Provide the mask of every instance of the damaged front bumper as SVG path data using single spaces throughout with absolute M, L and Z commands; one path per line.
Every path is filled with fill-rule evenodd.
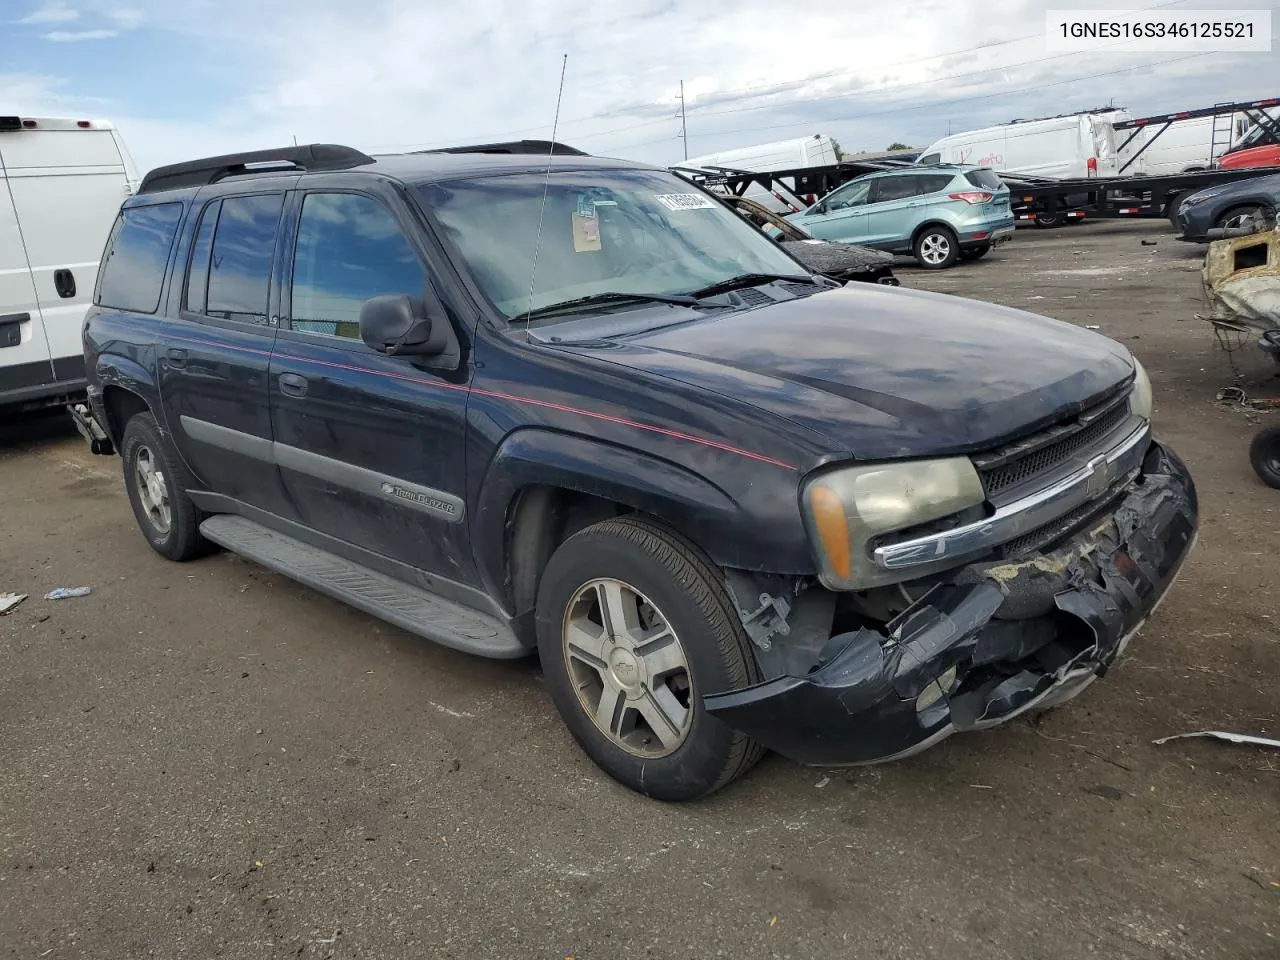
M 1024 560 L 977 563 L 960 569 L 879 631 L 866 628 L 832 637 L 825 657 L 805 676 L 783 675 L 749 688 L 706 696 L 703 703 L 711 714 L 794 761 L 817 765 L 845 765 L 887 761 L 919 752 L 955 732 L 981 729 L 1004 723 L 1020 713 L 1065 702 L 1103 674 L 1162 599 L 1192 547 L 1198 524 L 1198 502 L 1192 478 L 1175 455 L 1153 442 L 1144 458 L 1142 474 L 1105 515 L 1056 547 Z

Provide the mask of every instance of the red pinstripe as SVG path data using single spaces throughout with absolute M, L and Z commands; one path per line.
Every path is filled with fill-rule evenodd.
M 391 371 L 378 370 L 331 361 L 276 353 L 281 360 L 311 364 L 422 384 L 440 389 L 475 393 L 484 396 L 577 415 L 685 441 L 793 471 L 798 469 L 793 465 L 768 456 L 717 441 L 646 423 L 558 403 L 481 388 L 464 386 Z M 268 357 L 274 356 L 272 352 L 229 344 L 186 337 L 175 338 L 204 346 L 228 349 Z

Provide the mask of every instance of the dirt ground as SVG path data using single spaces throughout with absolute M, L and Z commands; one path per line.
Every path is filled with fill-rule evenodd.
M 985 260 L 936 275 L 900 265 L 905 284 L 994 301 L 1097 327 L 1134 349 L 1155 381 L 1157 430 L 1191 465 L 1204 512 L 1200 542 L 1175 591 L 1108 677 L 1042 721 L 956 738 L 909 762 L 850 771 L 816 771 L 770 757 L 742 781 L 699 805 L 661 806 L 613 785 L 574 746 L 544 693 L 536 663 L 490 663 L 437 648 L 224 553 L 184 566 L 160 560 L 135 530 L 115 458 L 93 457 L 61 419 L 0 428 L 0 590 L 32 594 L 0 623 L 0 956 L 28 958 L 619 958 L 1084 958 L 1280 958 L 1280 752 L 1195 739 L 1155 747 L 1153 738 L 1207 728 L 1280 735 L 1280 573 L 1275 562 L 1280 495 L 1253 478 L 1246 449 L 1260 416 L 1215 403 L 1216 390 L 1234 382 L 1231 362 L 1197 313 L 1199 254 L 1158 223 L 1027 231 Z M 1249 394 L 1280 396 L 1266 358 L 1250 346 L 1234 355 Z M 90 597 L 51 602 L 39 598 L 50 588 L 86 584 Z

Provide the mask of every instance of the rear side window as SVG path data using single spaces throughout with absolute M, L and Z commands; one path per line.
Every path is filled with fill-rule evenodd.
M 997 191 L 1003 187 L 1003 181 L 990 169 L 979 169 L 978 170 L 968 171 L 965 176 L 969 183 L 978 188 L 990 191 Z
M 923 194 L 930 194 L 946 190 L 955 178 L 949 174 L 932 174 L 919 177 L 921 187 L 919 192 Z
M 912 197 L 921 194 L 920 183 L 926 178 L 913 175 L 883 177 L 876 181 L 872 194 L 872 202 L 884 202 Z
M 922 166 L 937 165 L 940 161 L 941 153 L 934 152 L 918 159 L 917 163 Z
M 417 298 L 422 296 L 427 279 L 417 254 L 390 211 L 373 198 L 354 194 L 312 193 L 304 199 L 298 230 L 291 295 L 291 329 L 359 340 L 359 314 L 364 301 L 380 295 L 405 294 Z
M 105 307 L 139 313 L 154 314 L 158 307 L 167 264 L 183 208 L 181 202 L 126 207 L 121 211 L 111 234 L 103 261 L 95 304 Z
M 283 194 L 228 197 L 206 208 L 196 238 L 186 292 L 188 309 L 211 317 L 260 324 L 266 324 L 270 279 L 278 223 L 283 201 Z
M 206 310 L 210 261 L 214 231 L 222 201 L 218 200 L 208 205 L 203 212 L 192 249 L 191 266 L 187 278 L 184 299 L 184 308 L 195 313 L 204 314 Z

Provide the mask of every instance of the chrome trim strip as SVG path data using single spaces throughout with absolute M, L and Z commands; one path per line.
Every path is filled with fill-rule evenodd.
M 938 533 L 901 542 L 879 546 L 872 551 L 873 560 L 882 570 L 895 571 L 952 560 L 990 549 L 1049 523 L 1106 493 L 1117 481 L 1140 467 L 1151 436 L 1150 424 L 1145 422 L 1107 453 L 1092 460 L 1088 465 L 1048 487 L 996 509 L 993 515 L 983 520 Z
M 447 492 L 369 470 L 363 467 L 208 422 L 184 415 L 179 418 L 183 429 L 190 439 L 230 452 L 310 476 L 359 493 L 427 513 L 450 522 L 461 522 L 465 514 L 465 503 L 461 498 Z

